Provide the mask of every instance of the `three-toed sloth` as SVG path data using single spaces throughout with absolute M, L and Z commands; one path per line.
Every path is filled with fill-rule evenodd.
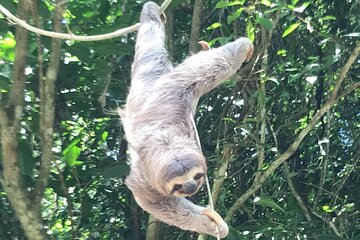
M 235 73 L 245 60 L 249 60 L 253 51 L 253 46 L 250 40 L 246 38 L 241 38 L 224 46 L 199 53 L 189 57 L 175 68 L 169 59 L 165 46 L 164 18 L 158 5 L 152 2 L 147 2 L 143 7 L 140 18 L 140 26 L 137 37 L 134 62 L 132 66 L 131 86 L 125 107 L 119 110 L 128 143 L 128 148 L 131 159 L 131 170 L 129 175 L 126 179 L 126 184 L 133 194 L 136 201 L 143 209 L 162 221 L 186 230 L 217 236 L 217 229 L 221 238 L 228 234 L 228 227 L 219 214 L 209 209 L 194 204 L 185 198 L 196 193 L 203 184 L 207 169 L 206 162 L 197 143 L 192 117 L 194 116 L 199 98 Z

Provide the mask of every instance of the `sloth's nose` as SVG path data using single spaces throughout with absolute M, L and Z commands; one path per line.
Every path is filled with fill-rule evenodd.
M 186 182 L 184 185 L 183 190 L 186 194 L 191 194 L 195 193 L 195 192 L 197 188 L 197 184 L 196 182 L 188 181 L 190 182 Z

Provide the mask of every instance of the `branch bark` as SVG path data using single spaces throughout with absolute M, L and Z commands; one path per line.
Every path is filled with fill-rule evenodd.
M 189 52 L 195 52 L 196 50 L 198 40 L 199 42 L 200 32 L 201 22 L 201 18 L 204 2 L 203 0 L 195 0 L 193 13 L 191 31 L 189 45 Z
M 158 240 L 162 239 L 161 236 L 161 228 L 162 222 L 153 216 L 151 214 L 149 217 L 148 226 L 146 234 L 146 240 Z
M 25 77 L 24 70 L 26 65 L 26 61 L 28 42 L 28 31 L 18 26 L 16 29 L 16 41 L 15 58 L 13 78 L 13 85 L 12 85 L 9 99 L 7 103 L 4 102 L 0 103 L 0 114 L 1 136 L 1 141 L 3 158 L 3 177 L 2 184 L 7 196 L 15 211 L 20 221 L 26 235 L 28 239 L 46 239 L 43 229 L 40 213 L 32 205 L 25 186 L 23 185 L 20 170 L 18 163 L 18 146 L 17 137 L 23 110 L 25 82 Z M 18 5 L 18 15 L 25 19 L 29 16 L 31 5 L 30 0 L 21 0 Z
M 284 161 L 283 165 L 286 179 L 288 183 L 288 185 L 292 194 L 298 203 L 306 219 L 306 220 L 310 222 L 312 219 L 308 209 L 300 196 L 296 190 L 296 189 L 292 180 L 291 177 L 288 163 Z
M 40 107 L 40 136 L 42 144 L 41 166 L 39 172 L 39 174 L 34 191 L 34 204 L 39 207 L 45 189 L 47 185 L 51 167 L 51 164 L 54 159 L 54 155 L 52 151 L 53 143 L 53 131 L 55 112 L 54 97 L 55 99 L 55 83 L 58 75 L 61 53 L 61 45 L 62 41 L 59 39 L 53 39 L 51 46 L 51 54 L 49 66 L 46 73 L 46 77 L 41 79 L 39 84 L 40 88 L 39 90 L 41 98 Z M 65 4 L 62 4 L 62 0 L 57 0 L 56 5 L 54 19 L 54 31 L 61 32 L 61 22 Z
M 338 91 L 335 89 L 339 89 L 342 83 L 350 68 L 356 59 L 359 54 L 360 50 L 360 41 L 354 49 L 348 60 L 342 69 L 340 74 L 337 79 L 336 83 L 336 87 L 333 92 L 334 97 L 332 96 L 314 116 L 303 130 L 299 134 L 294 141 L 284 153 L 280 155 L 264 173 L 259 177 L 258 181 L 254 181 L 252 185 L 242 196 L 238 198 L 234 204 L 229 210 L 227 215 L 225 219 L 226 222 L 230 222 L 232 218 L 236 212 L 242 205 L 245 201 L 249 199 L 275 171 L 280 165 L 291 157 L 298 148 L 302 141 L 306 136 L 314 127 L 317 122 L 340 98 L 345 96 L 343 94 L 337 95 Z M 349 93 L 349 91 L 346 92 Z

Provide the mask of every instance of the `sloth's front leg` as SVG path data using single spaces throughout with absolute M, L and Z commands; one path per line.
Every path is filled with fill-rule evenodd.
M 135 198 L 140 206 L 155 217 L 164 222 L 171 225 L 174 225 L 182 229 L 210 235 L 215 237 L 219 234 L 222 239 L 227 236 L 229 230 L 227 225 L 218 213 L 209 209 L 194 204 L 185 198 L 181 197 L 168 197 L 152 195 L 152 197 L 145 199 L 134 194 Z

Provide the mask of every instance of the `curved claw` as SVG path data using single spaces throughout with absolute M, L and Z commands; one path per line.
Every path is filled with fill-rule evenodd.
M 250 61 L 251 57 L 252 57 L 254 48 L 253 45 L 250 45 L 249 49 L 250 48 L 249 50 L 248 48 L 248 52 L 246 58 L 246 62 Z
M 207 209 L 207 208 L 202 211 L 202 214 L 208 217 L 214 221 L 218 227 L 217 231 L 218 229 L 221 238 L 223 238 L 227 236 L 229 231 L 228 225 L 225 222 L 220 215 L 216 212 L 210 209 Z
M 204 209 L 202 212 L 202 214 L 207 216 L 213 220 L 217 225 L 223 225 L 221 224 L 225 223 L 221 216 L 216 212 L 210 209 Z
M 202 40 L 197 43 L 200 44 L 203 51 L 207 51 L 211 49 L 210 48 L 209 44 L 205 41 Z

